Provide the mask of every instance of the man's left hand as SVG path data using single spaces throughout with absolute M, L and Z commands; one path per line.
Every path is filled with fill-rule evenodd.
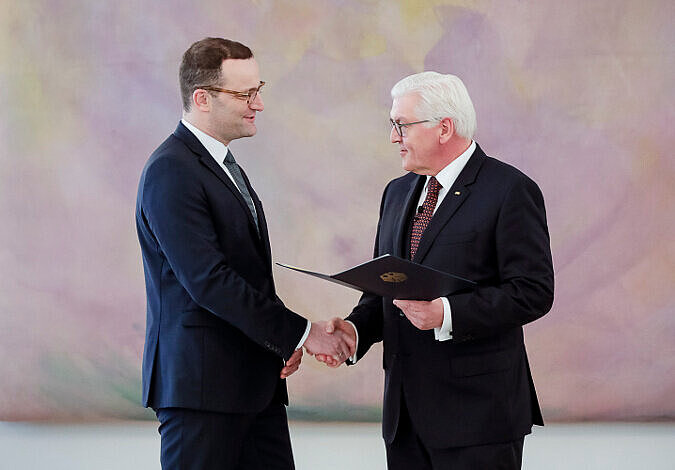
M 432 301 L 393 300 L 393 304 L 401 310 L 415 327 L 421 330 L 428 330 L 442 326 L 444 314 L 443 302 L 440 297 Z
M 303 349 L 299 348 L 294 352 L 285 365 L 281 371 L 280 378 L 284 379 L 291 375 L 298 370 L 302 359 L 303 353 Z

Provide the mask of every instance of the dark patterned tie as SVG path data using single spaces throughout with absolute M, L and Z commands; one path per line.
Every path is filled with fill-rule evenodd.
M 228 151 L 224 161 L 224 164 L 232 176 L 250 211 L 253 217 L 258 234 L 260 237 L 260 232 L 254 204 L 242 174 L 240 167 L 236 162 L 232 154 L 228 148 Z
M 433 215 L 434 209 L 437 203 L 439 191 L 441 187 L 442 187 L 433 175 L 429 180 L 428 184 L 426 197 L 423 203 L 421 212 L 416 213 L 412 227 L 410 247 L 410 259 L 413 259 L 418 248 L 421 237 L 424 231 L 427 227 Z

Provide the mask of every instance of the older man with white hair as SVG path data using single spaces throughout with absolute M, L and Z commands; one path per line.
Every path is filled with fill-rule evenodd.
M 473 140 L 476 124 L 475 110 L 465 86 L 458 77 L 429 71 L 404 78 L 392 88 L 391 142 L 398 145 L 402 166 L 409 173 L 390 182 L 384 190 L 374 251 L 375 257 L 388 253 L 478 282 L 474 290 L 451 293 L 431 301 L 392 299 L 365 293 L 347 319 L 332 319 L 328 328 L 358 337 L 357 351 L 350 362 L 358 361 L 375 342 L 383 341 L 385 378 L 383 428 L 389 469 L 521 469 L 524 436 L 530 433 L 533 424 L 543 424 L 525 349 L 522 326 L 545 315 L 552 306 L 554 277 L 543 197 L 537 185 L 518 169 L 487 156 Z

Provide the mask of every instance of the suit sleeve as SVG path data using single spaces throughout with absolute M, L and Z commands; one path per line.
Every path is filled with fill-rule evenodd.
M 543 196 L 535 183 L 523 174 L 507 192 L 500 209 L 495 228 L 495 250 L 498 275 L 494 284 L 482 286 L 471 292 L 448 296 L 452 311 L 453 337 L 457 341 L 468 340 L 493 334 L 503 330 L 519 327 L 544 315 L 550 310 L 553 301 L 554 277 Z
M 157 160 L 147 168 L 144 183 L 142 201 L 142 214 L 156 241 L 157 248 L 164 257 L 180 283 L 198 305 L 214 314 L 240 330 L 254 342 L 286 359 L 291 356 L 306 328 L 307 320 L 286 308 L 281 302 L 269 298 L 254 288 L 234 270 L 229 267 L 225 255 L 219 246 L 217 233 L 213 224 L 205 191 L 198 177 L 189 165 L 177 159 L 162 158 Z
M 382 341 L 383 337 L 383 301 L 382 297 L 367 293 L 363 293 L 357 305 L 346 319 L 352 322 L 355 326 L 358 332 L 358 347 L 356 353 L 357 358 L 361 358 L 370 348 L 376 342 Z M 388 184 L 384 191 L 381 203 L 379 218 L 375 240 L 373 258 L 380 256 L 379 245 L 379 241 L 382 219 L 382 215 L 386 197 L 387 190 L 389 186 Z

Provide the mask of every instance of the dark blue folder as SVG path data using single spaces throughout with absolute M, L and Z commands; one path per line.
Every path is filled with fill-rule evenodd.
M 275 263 L 280 266 L 316 277 L 364 292 L 394 299 L 419 300 L 430 300 L 461 291 L 469 291 L 475 287 L 475 282 L 391 255 L 386 254 L 334 275 L 323 274 L 280 263 Z

